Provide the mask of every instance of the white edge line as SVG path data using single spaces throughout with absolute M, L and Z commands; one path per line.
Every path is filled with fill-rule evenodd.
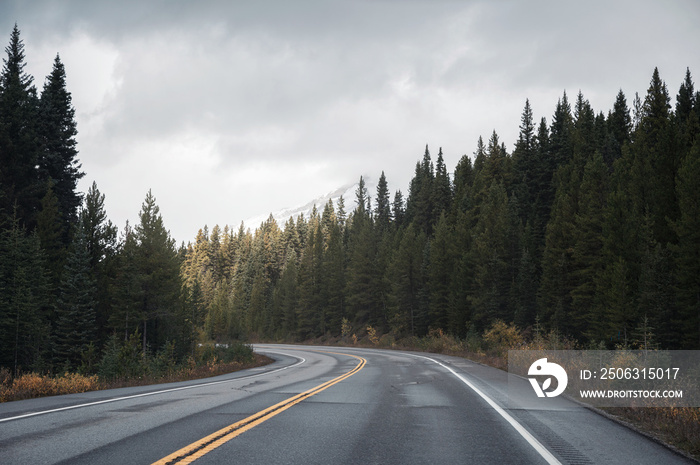
M 443 367 L 455 376 L 470 388 L 483 399 L 511 425 L 550 465 L 562 465 L 560 461 L 550 452 L 533 436 L 516 420 L 488 396 L 457 372 L 448 366 L 434 359 L 420 355 L 408 354 L 417 357 L 423 358 L 433 362 Z
M 225 380 L 186 386 L 128 396 L 119 397 L 110 399 L 82 404 L 73 405 L 49 410 L 34 412 L 12 417 L 1 418 L 0 423 L 12 421 L 40 415 L 81 408 L 131 399 L 184 390 L 226 383 L 268 375 L 298 366 L 307 361 L 302 357 L 285 353 L 265 350 L 268 353 L 275 353 L 295 358 L 299 360 L 297 363 L 267 372 Z

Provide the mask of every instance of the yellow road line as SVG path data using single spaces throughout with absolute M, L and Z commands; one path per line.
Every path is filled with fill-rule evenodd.
M 349 354 L 329 352 L 336 354 L 349 356 L 357 359 L 361 362 L 350 371 L 313 388 L 303 392 L 254 414 L 242 420 L 217 431 L 173 453 L 154 463 L 153 465 L 188 464 L 217 448 L 248 430 L 269 419 L 300 402 L 352 376 L 362 369 L 367 362 L 364 358 Z

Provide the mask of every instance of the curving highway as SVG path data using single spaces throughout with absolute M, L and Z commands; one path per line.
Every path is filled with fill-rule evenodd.
M 256 345 L 255 350 L 276 360 L 267 366 L 204 380 L 78 394 L 0 404 L 0 464 L 155 464 L 175 463 L 220 464 L 432 464 L 436 463 L 511 464 L 675 464 L 696 463 L 573 402 L 558 398 L 545 410 L 528 410 L 510 399 L 507 373 L 455 357 L 383 350 L 276 345 Z

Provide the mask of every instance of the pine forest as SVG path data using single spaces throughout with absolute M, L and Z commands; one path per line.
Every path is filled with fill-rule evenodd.
M 202 342 L 339 340 L 368 334 L 402 340 L 439 331 L 459 339 L 477 337 L 500 321 L 530 335 L 540 331 L 555 331 L 583 348 L 651 347 L 700 350 L 700 92 L 696 92 L 689 69 L 674 97 L 656 68 L 652 71 L 646 95 L 611 94 L 612 109 L 595 111 L 582 93 L 560 96 L 550 119 L 535 120 L 529 101 L 525 100 L 514 148 L 510 153 L 496 132 L 479 139 L 454 167 L 446 167 L 441 149 L 417 147 L 415 173 L 405 191 L 390 192 L 383 172 L 375 192 L 368 192 L 362 177 L 354 198 L 318 205 L 309 217 L 300 216 L 279 224 L 271 217 L 253 231 L 240 227 L 203 226 L 193 242 L 177 246 L 167 229 L 153 193 L 146 192 L 137 223 L 118 228 L 108 218 L 97 182 L 85 193 L 77 192 L 78 181 L 85 176 L 78 158 L 77 125 L 63 65 L 58 54 L 40 92 L 25 69 L 24 45 L 17 25 L 12 32 L 0 78 L 0 366 L 12 372 L 98 372 L 108 358 L 128 349 L 183 360 Z

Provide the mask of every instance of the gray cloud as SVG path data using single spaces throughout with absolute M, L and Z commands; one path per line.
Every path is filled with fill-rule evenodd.
M 462 154 L 473 152 L 479 134 L 488 137 L 494 128 L 510 148 L 515 141 L 524 100 L 529 97 L 537 117 L 550 117 L 564 89 L 573 97 L 580 89 L 598 112 L 609 110 L 620 87 L 631 100 L 635 92 L 645 93 L 654 66 L 658 65 L 674 96 L 687 66 L 700 73 L 700 64 L 695 45 L 699 39 L 700 5 L 695 0 L 594 2 L 522 1 L 269 1 L 253 2 L 205 1 L 25 2 L 17 0 L 0 4 L 0 30 L 8 37 L 15 20 L 21 28 L 37 84 L 41 83 L 57 50 L 62 53 L 78 114 L 80 154 L 90 182 L 95 179 L 107 195 L 110 214 L 118 224 L 135 217 L 146 190 L 152 187 L 177 240 L 189 240 L 204 223 L 237 224 L 241 219 L 297 204 L 351 182 L 363 174 L 376 175 L 384 169 L 393 188 L 405 190 L 426 142 L 434 155 L 442 145 L 448 165 L 453 168 Z

